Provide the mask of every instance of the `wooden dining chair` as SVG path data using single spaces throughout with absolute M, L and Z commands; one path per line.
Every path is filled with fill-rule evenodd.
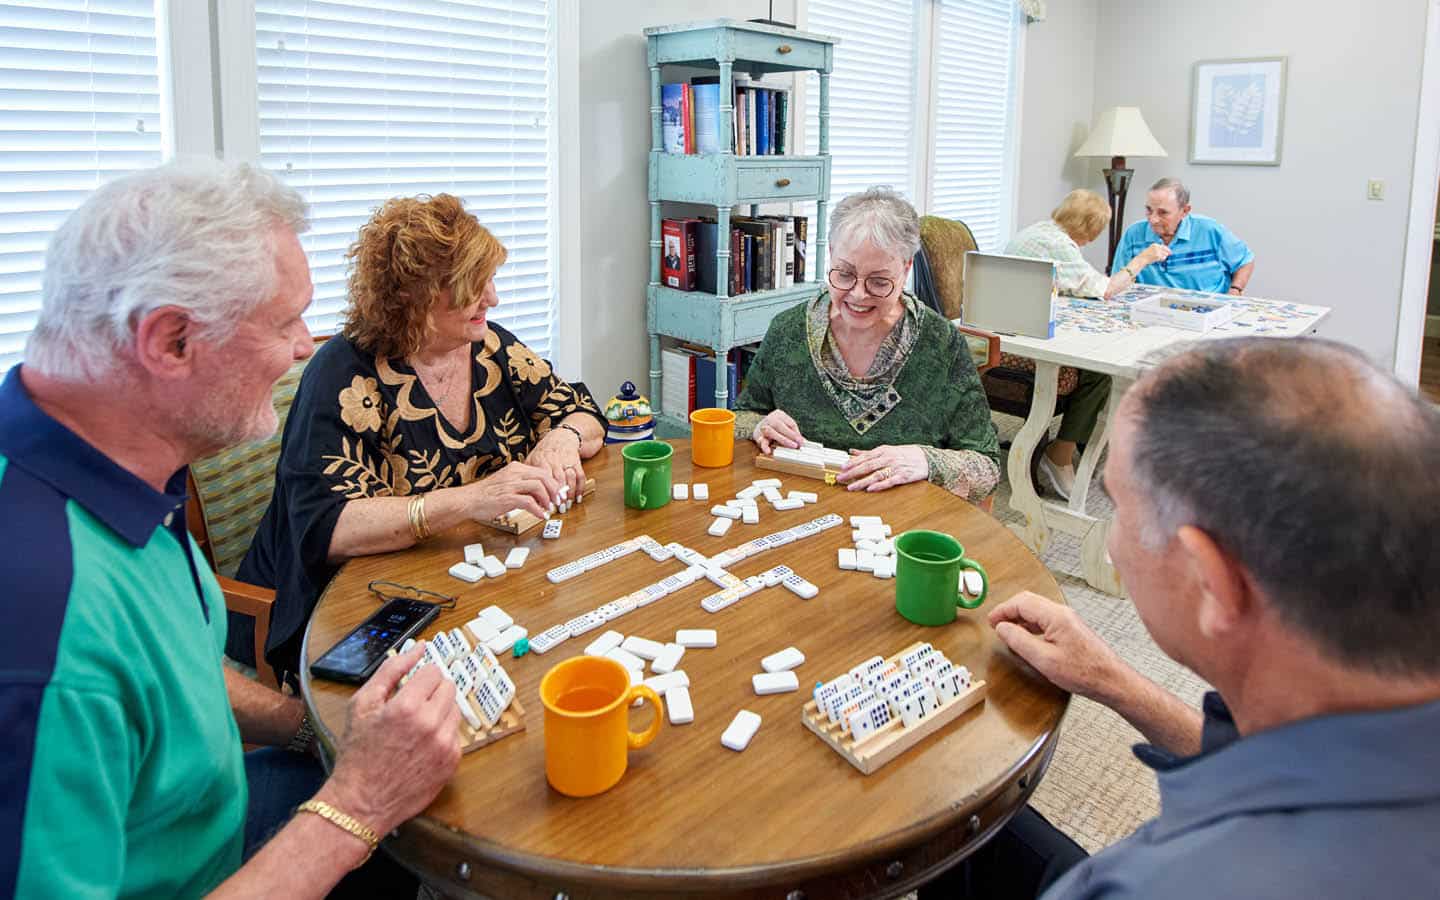
M 308 358 L 294 363 L 272 388 L 272 397 L 280 422 L 275 434 L 264 440 L 233 447 L 191 463 L 188 490 L 187 525 L 221 584 L 228 610 L 254 618 L 255 675 L 260 682 L 278 689 L 278 678 L 264 657 L 275 596 L 274 590 L 236 580 L 235 573 L 271 500 L 282 433 Z

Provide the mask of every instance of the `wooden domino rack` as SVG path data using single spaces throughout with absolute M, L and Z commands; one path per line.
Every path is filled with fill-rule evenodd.
M 473 729 L 462 717 L 460 724 L 462 743 L 462 754 L 467 754 L 507 737 L 525 730 L 524 709 L 517 696 L 504 711 L 495 725 L 489 728 Z
M 764 454 L 757 454 L 753 463 L 756 468 L 778 471 L 784 473 L 823 481 L 829 484 L 834 484 L 836 476 L 840 471 L 839 467 L 832 468 L 822 464 L 810 464 L 786 460 L 780 460 Z
M 537 517 L 530 513 L 522 511 L 515 515 L 498 517 L 485 524 L 496 530 L 517 535 L 522 534 L 546 520 Z M 587 497 L 595 492 L 595 479 L 587 478 L 581 495 Z
M 837 753 L 866 775 L 871 774 L 984 700 L 988 692 L 988 684 L 983 680 L 975 680 L 969 689 L 941 706 L 913 728 L 905 728 L 897 716 L 857 746 L 849 735 L 842 733 L 840 724 L 832 724 L 813 699 L 807 701 L 802 709 L 802 723 Z M 886 663 L 897 663 L 906 654 L 921 647 L 919 641 L 886 659 Z

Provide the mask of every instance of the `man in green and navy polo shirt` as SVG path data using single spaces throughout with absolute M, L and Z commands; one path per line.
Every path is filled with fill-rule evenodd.
M 311 759 L 271 749 L 242 755 L 241 740 L 284 747 L 303 726 L 300 703 L 222 668 L 226 618 L 222 592 L 185 527 L 185 465 L 202 455 L 274 432 L 271 385 L 313 346 L 301 317 L 313 290 L 297 235 L 305 226 L 303 200 L 262 169 L 214 162 L 146 170 L 102 187 L 60 227 L 47 253 L 42 312 L 23 363 L 0 382 L 0 569 L 6 573 L 0 651 L 0 897 L 192 897 L 204 895 L 323 897 L 374 848 L 374 839 L 424 808 L 452 774 L 459 757 L 452 685 L 424 671 L 396 690 L 414 655 L 391 660 L 356 695 L 333 775 L 325 781 Z M 314 813 L 289 820 L 289 811 L 308 799 Z
M 1137 283 L 1159 285 L 1218 294 L 1243 294 L 1254 269 L 1254 254 L 1245 243 L 1215 219 L 1191 213 L 1190 192 L 1178 179 L 1162 178 L 1148 192 L 1146 202 L 1146 221 L 1134 223 L 1125 230 L 1115 255 L 1113 271 L 1128 270 Z M 1132 261 L 1156 242 L 1169 248 L 1169 256 L 1153 265 L 1132 266 Z

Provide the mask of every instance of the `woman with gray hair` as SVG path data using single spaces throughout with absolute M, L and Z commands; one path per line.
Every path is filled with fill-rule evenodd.
M 912 206 L 892 189 L 878 187 L 844 198 L 834 209 L 829 235 L 833 259 L 827 278 L 829 285 L 815 299 L 775 316 L 752 365 L 737 405 L 736 433 L 751 439 L 768 455 L 774 446 L 798 448 L 805 439 L 852 452 L 837 479 L 851 490 L 877 491 L 926 479 L 976 503 L 991 495 L 1000 480 L 998 442 L 976 367 L 964 340 L 951 323 L 903 290 L 920 242 L 919 218 Z

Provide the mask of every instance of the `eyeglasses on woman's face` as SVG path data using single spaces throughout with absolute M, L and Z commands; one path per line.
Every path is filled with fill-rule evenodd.
M 894 290 L 896 285 L 895 280 L 887 276 L 879 275 L 870 275 L 862 279 L 866 295 L 877 298 L 889 297 Z M 843 268 L 838 267 L 829 269 L 828 276 L 828 281 L 833 288 L 840 291 L 848 291 L 853 290 L 859 280 L 854 272 Z

